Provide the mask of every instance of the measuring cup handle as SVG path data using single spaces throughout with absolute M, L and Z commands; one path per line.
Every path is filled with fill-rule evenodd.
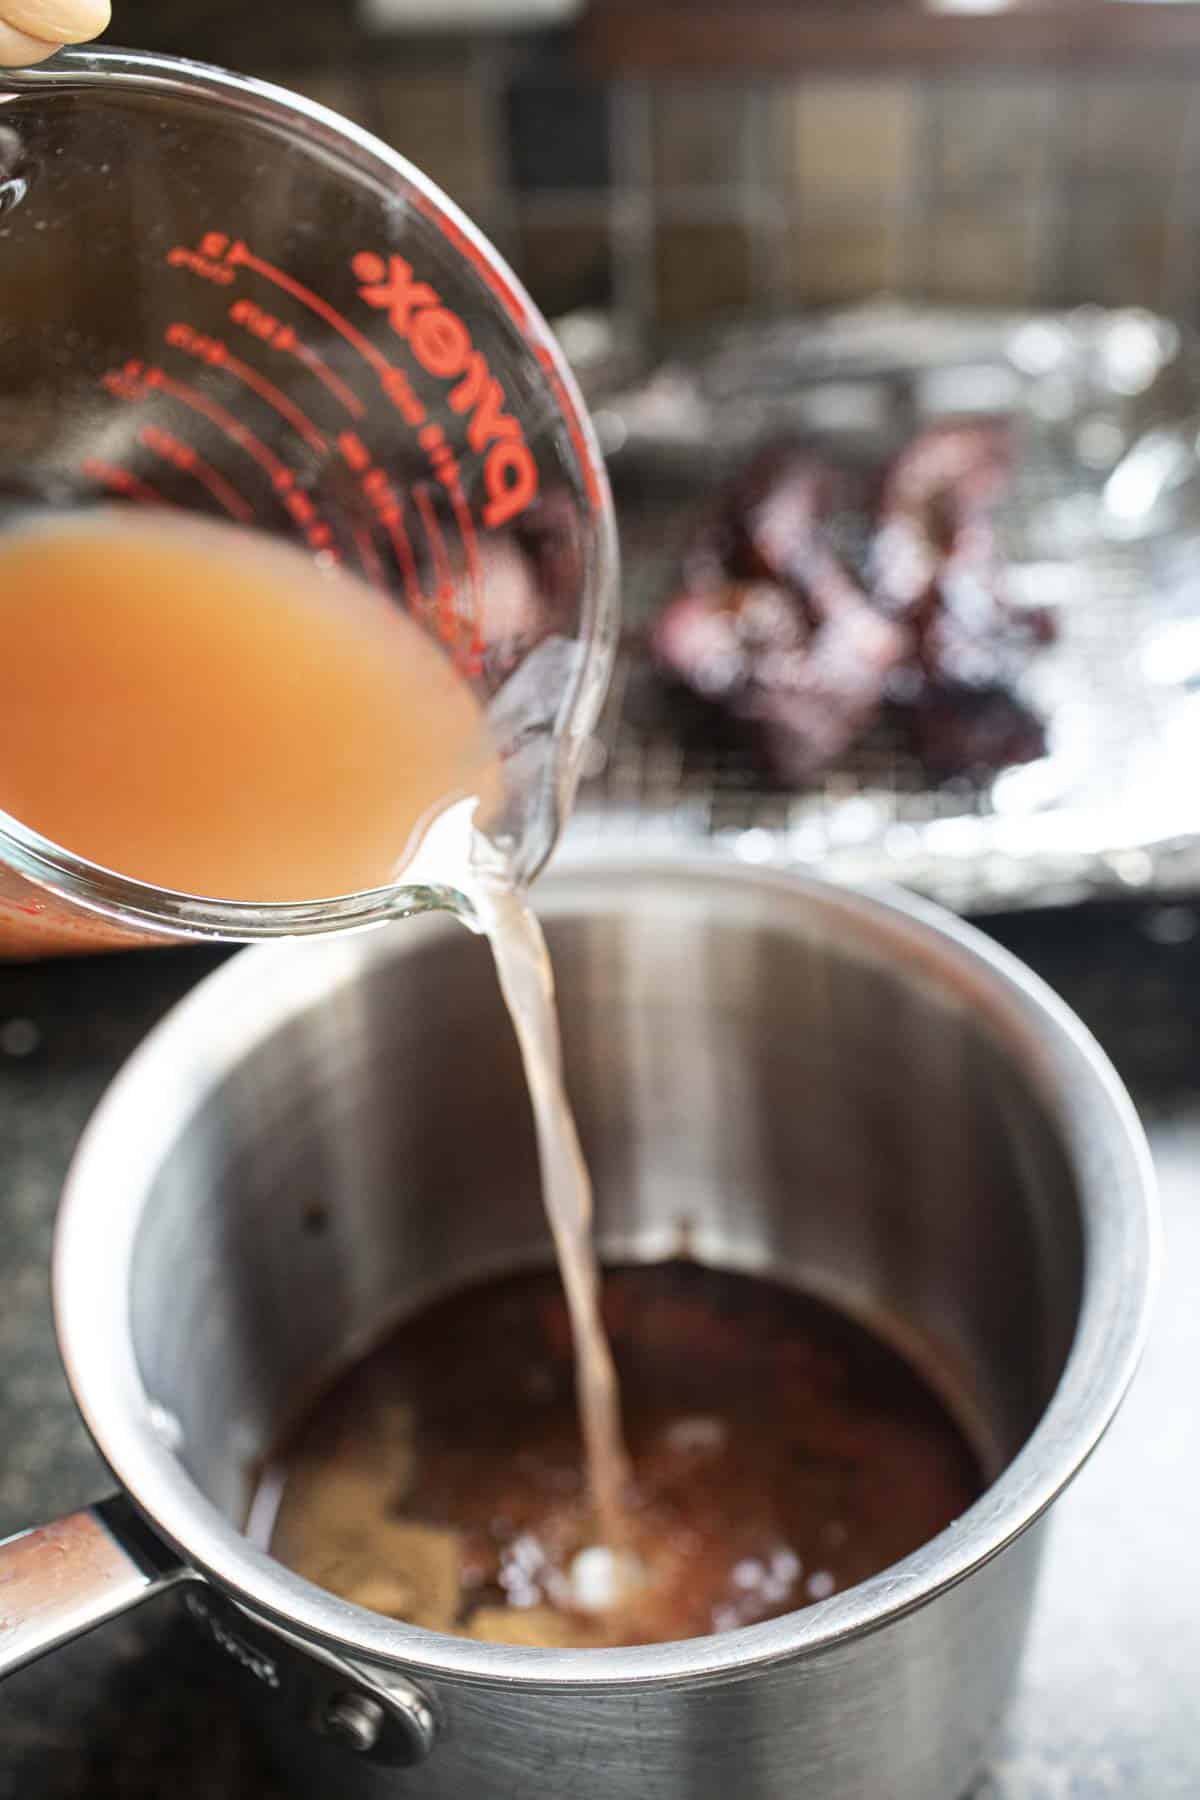
M 185 1569 L 147 1528 L 124 1497 L 118 1495 L 50 1524 L 24 1531 L 0 1543 L 0 1679 L 168 1587 L 183 1576 Z

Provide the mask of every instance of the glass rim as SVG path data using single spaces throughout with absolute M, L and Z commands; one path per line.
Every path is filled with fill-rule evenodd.
M 424 217 L 440 230 L 450 249 L 469 264 L 537 361 L 566 427 L 594 527 L 588 547 L 589 567 L 580 592 L 582 654 L 558 710 L 564 725 L 546 794 L 554 813 L 541 859 L 516 873 L 524 883 L 534 880 L 558 839 L 578 783 L 587 739 L 600 711 L 616 648 L 618 557 L 615 519 L 604 460 L 574 376 L 543 315 L 495 247 L 445 193 L 416 166 L 373 134 L 319 103 L 283 87 L 198 61 L 106 46 L 63 49 L 47 62 L 24 70 L 0 70 L 0 106 L 6 98 L 49 90 L 132 91 L 234 109 L 249 120 L 285 133 L 303 121 L 305 152 L 317 142 L 342 154 L 354 174 L 403 184 L 417 199 Z M 437 907 L 469 910 L 463 895 L 452 887 L 396 881 L 372 889 L 303 902 L 252 902 L 186 894 L 127 877 L 76 854 L 0 810 L 0 864 L 62 899 L 142 932 L 237 941 L 351 929 Z

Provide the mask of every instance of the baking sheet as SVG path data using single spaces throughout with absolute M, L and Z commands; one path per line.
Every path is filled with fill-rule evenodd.
M 1001 521 L 1019 596 L 1056 605 L 1060 641 L 1031 659 L 1022 691 L 1049 725 L 1049 755 L 982 783 L 957 781 L 933 787 L 917 764 L 874 737 L 803 794 L 765 792 L 741 759 L 683 752 L 673 734 L 635 703 L 643 673 L 636 650 L 623 651 L 570 834 L 578 854 L 611 840 L 708 849 L 762 864 L 816 866 L 837 880 L 899 882 L 963 912 L 1065 904 L 1098 895 L 1179 893 L 1200 888 L 1200 537 L 1113 543 L 1100 529 L 1098 497 L 1107 468 L 1157 411 L 1180 404 L 1181 365 L 1171 327 L 1158 327 L 1164 366 L 1121 394 L 1094 353 L 1070 372 L 1022 370 L 1010 350 L 1029 326 L 1071 347 L 1070 332 L 1128 315 L 1070 315 L 1061 320 L 894 309 L 867 309 L 823 323 L 811 358 L 802 326 L 775 327 L 767 344 L 747 327 L 737 344 L 672 370 L 675 430 L 669 432 L 671 380 L 638 412 L 638 392 L 599 403 L 613 458 L 624 543 L 626 618 L 634 631 L 666 590 L 697 499 L 716 475 L 782 421 L 804 417 L 806 398 L 819 388 L 826 430 L 840 441 L 870 442 L 955 410 L 1010 411 L 1019 436 L 1019 478 Z M 702 445 L 692 441 L 707 404 L 714 414 Z M 739 407 L 730 391 L 740 365 L 748 384 Z M 829 401 L 839 388 L 852 404 L 839 415 Z

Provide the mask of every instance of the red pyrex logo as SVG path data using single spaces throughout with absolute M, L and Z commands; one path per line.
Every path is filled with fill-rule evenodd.
M 419 366 L 430 376 L 455 382 L 446 398 L 452 411 L 467 416 L 466 438 L 470 449 L 483 457 L 483 480 L 487 499 L 482 511 L 482 522 L 490 529 L 507 523 L 520 514 L 537 495 L 538 470 L 518 420 L 505 411 L 505 394 L 483 354 L 476 349 L 464 320 L 443 304 L 437 291 L 426 282 L 414 280 L 412 266 L 395 254 L 387 258 L 367 250 L 354 255 L 351 267 L 360 284 L 360 297 L 371 307 L 386 312 L 391 329 L 406 342 Z

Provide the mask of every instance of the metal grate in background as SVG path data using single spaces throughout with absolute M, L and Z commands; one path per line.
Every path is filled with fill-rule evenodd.
M 877 730 L 804 792 L 766 791 L 748 757 L 683 746 L 677 730 L 645 697 L 655 680 L 634 637 L 622 650 L 581 793 L 571 841 L 579 854 L 616 839 L 713 850 L 757 863 L 816 867 L 837 879 L 899 882 L 961 911 L 997 911 L 1130 893 L 1169 894 L 1200 889 L 1200 667 L 1200 571 L 1200 549 L 1175 547 L 1173 580 L 1166 580 L 1163 544 L 1111 545 L 1087 529 L 1054 559 L 1040 558 L 1028 537 L 1028 519 L 1054 520 L 1080 504 L 1060 464 L 1026 454 L 1006 531 L 1024 579 L 1053 592 L 1059 627 L 1057 644 L 1032 656 L 1021 693 L 1048 724 L 1049 756 L 982 782 L 963 779 L 933 784 L 913 757 Z M 637 627 L 667 591 L 690 508 L 657 508 L 650 502 L 637 509 L 625 535 L 626 617 Z

